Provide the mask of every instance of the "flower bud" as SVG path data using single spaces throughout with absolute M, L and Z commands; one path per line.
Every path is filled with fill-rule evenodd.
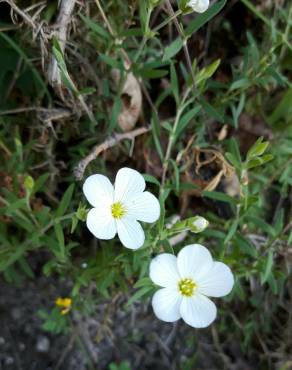
M 34 179 L 30 176 L 29 175 L 25 177 L 24 182 L 24 187 L 27 193 L 30 194 L 32 191 L 34 187 Z
M 200 216 L 195 216 L 192 221 L 189 225 L 191 231 L 195 233 L 199 233 L 205 230 L 209 224 L 209 223 L 205 218 Z
M 187 4 L 188 7 L 192 8 L 192 10 L 199 13 L 203 13 L 204 12 L 208 9 L 209 5 L 209 0 L 189 0 Z

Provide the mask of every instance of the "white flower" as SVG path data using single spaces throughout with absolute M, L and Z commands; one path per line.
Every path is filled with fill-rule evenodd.
M 93 175 L 87 178 L 83 186 L 83 191 L 89 203 L 94 207 L 88 213 L 86 222 L 88 228 L 94 236 L 100 239 L 108 240 L 114 238 L 117 232 L 123 245 L 128 248 L 133 249 L 137 249 L 143 245 L 145 238 L 144 232 L 139 222 L 140 221 L 151 223 L 157 220 L 160 215 L 160 206 L 158 201 L 150 192 L 144 191 L 146 185 L 143 176 L 135 170 L 128 168 L 122 168 L 117 172 L 114 187 L 107 177 L 99 174 Z
M 209 5 L 209 0 L 191 0 L 187 3 L 187 7 L 188 6 L 193 9 L 193 11 L 200 13 L 202 13 L 206 11 L 208 9 Z
M 152 304 L 155 315 L 161 320 L 168 322 L 173 322 L 181 318 L 188 324 L 195 328 L 201 328 L 206 327 L 212 323 L 215 319 L 217 310 L 215 304 L 207 297 L 221 297 L 229 294 L 232 289 L 234 283 L 234 279 L 231 271 L 228 266 L 220 262 L 213 261 L 210 252 L 204 246 L 197 244 L 185 246 L 179 253 L 177 257 L 171 254 L 166 253 L 159 255 L 152 260 L 150 266 L 150 277 L 154 283 L 162 287 L 153 295 Z

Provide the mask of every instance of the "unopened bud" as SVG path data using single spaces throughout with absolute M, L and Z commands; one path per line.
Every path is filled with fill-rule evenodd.
M 192 9 L 194 11 L 199 13 L 203 13 L 204 12 L 208 9 L 209 5 L 209 0 L 189 0 L 186 5 Z
M 24 182 L 24 186 L 27 192 L 30 194 L 34 187 L 34 180 L 31 176 L 27 175 L 29 176 L 26 176 Z
M 203 231 L 208 227 L 209 223 L 205 218 L 200 216 L 196 216 L 192 221 L 190 225 L 190 230 L 195 233 L 199 233 Z

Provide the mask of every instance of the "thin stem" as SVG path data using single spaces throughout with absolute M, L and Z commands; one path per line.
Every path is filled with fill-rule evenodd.
M 117 38 L 116 32 L 115 32 L 110 23 L 104 12 L 99 0 L 95 0 L 95 2 L 98 8 L 105 23 L 110 33 L 113 38 Z M 124 50 L 125 49 L 120 49 L 120 52 L 127 63 L 129 67 L 131 64 L 131 62 L 127 54 Z
M 173 12 L 173 13 L 170 17 L 166 19 L 157 26 L 151 31 L 156 32 L 167 25 L 169 23 L 183 13 L 182 12 L 180 9 L 175 12 Z
M 64 216 L 58 217 L 57 217 L 50 222 L 47 226 L 40 230 L 39 235 L 40 236 L 41 236 L 47 232 L 50 228 L 54 226 L 55 223 L 57 223 L 61 222 L 65 220 L 71 219 L 73 215 L 75 215 L 74 211 L 73 213 L 68 214 Z
M 175 13 L 166 19 L 152 30 L 150 31 L 154 33 L 155 33 L 165 26 L 180 15 L 182 12 L 181 10 L 177 10 Z M 143 50 L 143 49 L 147 42 L 149 38 L 145 35 L 144 36 L 137 52 L 133 60 L 135 61 L 133 62 L 137 62 Z
M 109 31 L 114 38 L 116 36 L 114 31 L 104 12 L 99 0 L 95 0 L 97 6 L 106 25 Z
M 184 109 L 183 107 L 186 100 L 191 90 L 192 89 L 188 88 L 185 93 L 180 104 L 180 108 L 178 106 L 177 113 L 174 123 L 171 134 L 170 135 L 168 143 L 164 160 L 163 164 L 162 183 L 162 188 L 164 187 L 168 168 L 168 164 L 172 149 L 176 139 L 175 135 L 179 121 Z
M 183 48 L 187 64 L 192 80 L 194 89 L 196 89 L 196 82 L 191 60 L 190 55 L 187 44 L 187 39 L 183 29 L 178 21 L 176 17 L 174 17 L 175 13 L 172 7 L 170 0 L 167 0 L 166 3 L 167 7 L 169 12 L 173 18 L 175 26 L 179 34 L 183 40 Z

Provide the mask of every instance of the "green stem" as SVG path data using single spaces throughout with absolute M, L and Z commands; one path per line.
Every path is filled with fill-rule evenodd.
M 182 11 L 180 9 L 175 12 L 169 17 L 162 22 L 151 31 L 156 32 L 158 31 L 180 15 L 182 14 Z
M 172 130 L 169 139 L 163 164 L 162 185 L 161 189 L 163 189 L 165 184 L 166 176 L 168 168 L 168 164 L 172 149 L 176 139 L 175 135 L 179 121 L 184 109 L 183 108 L 185 102 L 187 98 L 191 91 L 191 88 L 188 88 L 185 93 L 183 97 L 179 107 L 178 106 L 177 112 Z

